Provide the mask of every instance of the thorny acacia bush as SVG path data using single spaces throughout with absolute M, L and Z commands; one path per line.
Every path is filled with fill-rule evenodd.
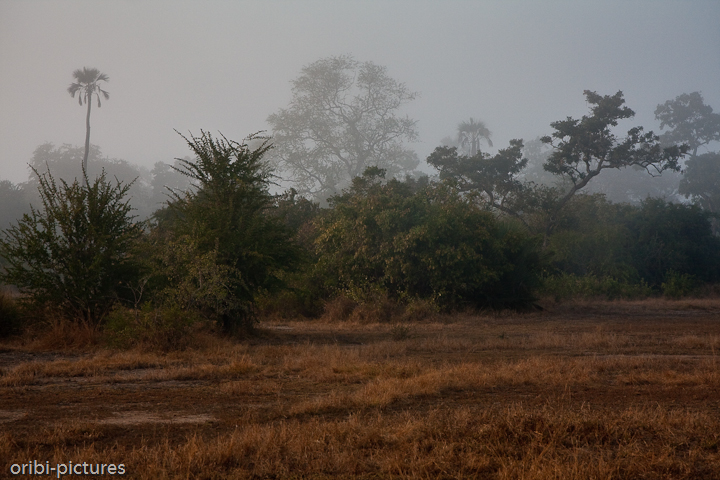
M 31 214 L 25 214 L 17 224 L 4 231 L 0 243 L 0 256 L 6 258 L 7 264 L 4 272 L 0 272 L 0 281 L 17 286 L 36 305 L 49 305 L 67 317 L 97 324 L 103 319 L 116 301 L 126 293 L 124 286 L 137 276 L 137 266 L 130 252 L 134 243 L 142 235 L 142 225 L 134 221 L 127 196 L 130 185 L 118 181 L 114 184 L 108 181 L 104 172 L 91 183 L 85 176 L 86 186 L 76 180 L 70 184 L 63 180 L 58 184 L 49 172 L 42 175 L 35 171 L 38 177 L 42 208 L 31 207 Z
M 157 238 L 166 248 L 161 247 L 156 264 L 166 296 L 172 290 L 189 292 L 185 299 L 177 298 L 175 303 L 188 303 L 187 307 L 199 307 L 211 318 L 219 322 L 226 332 L 252 326 L 257 298 L 260 292 L 277 290 L 282 284 L 282 273 L 293 268 L 300 255 L 299 247 L 292 241 L 292 231 L 284 225 L 279 217 L 269 214 L 275 204 L 268 190 L 272 177 L 268 166 L 263 157 L 271 147 L 266 141 L 256 148 L 248 144 L 263 139 L 251 135 L 242 143 L 229 140 L 224 137 L 217 139 L 203 131 L 200 137 L 183 137 L 196 156 L 194 160 L 179 159 L 180 165 L 177 171 L 189 178 L 194 187 L 182 193 L 175 193 L 167 211 L 156 227 Z M 198 262 L 208 267 L 201 271 L 194 267 Z M 203 280 L 210 278 L 211 288 Z
M 519 230 L 496 220 L 493 215 L 473 205 L 451 188 L 444 185 L 431 185 L 422 180 L 382 181 L 384 170 L 373 168 L 354 180 L 352 187 L 343 194 L 332 199 L 333 209 L 318 222 L 318 236 L 316 240 L 317 268 L 326 288 L 333 292 L 381 289 L 393 298 L 408 299 L 417 298 L 432 299 L 444 309 L 463 306 L 484 307 L 525 307 L 534 300 L 533 292 L 538 282 L 541 264 L 537 242 Z

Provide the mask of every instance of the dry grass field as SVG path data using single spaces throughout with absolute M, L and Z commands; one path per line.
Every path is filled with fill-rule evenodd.
M 47 339 L 0 344 L 0 477 L 10 477 L 11 465 L 31 461 L 55 463 L 123 463 L 129 479 L 319 478 L 666 479 L 720 479 L 720 317 L 720 299 L 668 301 L 659 299 L 634 302 L 597 302 L 550 305 L 541 313 L 438 316 L 421 322 L 396 324 L 317 321 L 261 323 L 257 335 L 243 342 L 206 338 L 196 338 L 197 347 L 163 354 L 147 348 L 124 351 L 95 347 L 54 351 Z

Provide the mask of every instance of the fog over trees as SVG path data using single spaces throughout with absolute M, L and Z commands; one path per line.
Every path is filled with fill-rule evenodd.
M 105 154 L 151 169 L 157 161 L 169 162 L 186 154 L 172 131 L 222 131 L 231 138 L 244 138 L 248 133 L 271 129 L 267 117 L 290 105 L 292 81 L 298 78 L 303 68 L 323 58 L 351 55 L 359 62 L 371 62 L 387 69 L 386 75 L 421 95 L 401 109 L 400 114 L 416 121 L 417 139 L 407 146 L 417 154 L 422 170 L 432 172 L 422 162 L 446 135 L 456 139 L 458 123 L 472 119 L 484 122 L 495 145 L 504 146 L 514 137 L 527 141 L 546 134 L 549 123 L 569 115 L 576 118 L 585 112 L 581 91 L 586 89 L 607 95 L 621 90 L 636 113 L 636 124 L 658 131 L 653 112 L 657 105 L 684 93 L 700 92 L 709 106 L 720 104 L 718 52 L 720 7 L 716 2 L 638 1 L 518 2 L 485 1 L 415 2 L 333 2 L 321 0 L 308 5 L 284 3 L 283 8 L 261 2 L 184 2 L 182 8 L 167 0 L 154 0 L 151 4 L 107 3 L 87 4 L 73 0 L 59 4 L 51 2 L 0 2 L 0 138 L 5 146 L 0 153 L 0 177 L 18 183 L 28 179 L 27 163 L 36 147 L 43 143 L 83 145 L 87 108 L 79 108 L 66 96 L 56 96 L 72 82 L 71 72 L 81 67 L 96 68 L 110 78 L 111 101 L 92 105 L 90 142 L 99 146 Z
M 109 77 L 105 74 L 94 68 L 90 68 L 84 67 L 82 70 L 78 69 L 73 72 L 73 77 L 77 80 L 69 85 L 68 92 L 73 98 L 77 95 L 79 105 L 82 106 L 84 102 L 87 106 L 85 147 L 82 165 L 83 172 L 87 170 L 87 164 L 90 146 L 90 119 L 93 96 L 97 99 L 98 108 L 101 108 L 101 96 L 107 100 L 109 97 L 109 93 L 101 88 L 102 82 L 109 82 Z
M 369 61 L 359 62 L 349 55 L 321 59 L 303 68 L 299 77 L 292 82 L 293 97 L 288 107 L 268 117 L 275 147 L 273 157 L 281 175 L 285 174 L 289 184 L 299 192 L 321 201 L 349 186 L 352 179 L 361 175 L 370 165 L 385 169 L 391 176 L 411 174 L 418 165 L 417 154 L 404 144 L 417 138 L 416 121 L 400 113 L 399 109 L 417 97 L 406 85 L 391 78 L 387 73 L 387 68 Z
M 35 118 L 34 126 L 4 140 L 15 158 L 2 165 L 23 164 L 29 175 L 0 181 L 0 281 L 20 288 L 32 308 L 55 307 L 69 317 L 127 332 L 156 320 L 177 333 L 208 323 L 226 334 L 250 329 L 260 314 L 318 316 L 335 301 L 386 308 L 383 315 L 423 302 L 439 312 L 468 308 L 533 308 L 539 296 L 601 295 L 610 298 L 656 295 L 683 296 L 720 281 L 720 115 L 712 109 L 720 102 L 715 66 L 690 49 L 697 43 L 657 27 L 682 25 L 706 40 L 703 52 L 720 53 L 717 23 L 708 21 L 720 8 L 663 2 L 645 15 L 656 23 L 625 29 L 629 20 L 641 18 L 634 3 L 623 16 L 599 6 L 550 6 L 548 12 L 527 4 L 534 17 L 500 3 L 457 3 L 453 17 L 432 2 L 408 11 L 399 23 L 398 3 L 359 12 L 356 6 L 327 5 L 325 22 L 307 19 L 306 38 L 283 32 L 284 44 L 264 31 L 262 54 L 237 42 L 229 51 L 224 39 L 252 41 L 225 18 L 198 13 L 197 24 L 207 26 L 210 44 L 190 31 L 181 41 L 185 49 L 131 50 L 136 61 L 151 58 L 143 70 L 115 52 L 131 52 L 130 47 L 113 47 L 107 59 L 90 47 L 73 65 L 92 65 L 74 71 L 70 87 L 56 79 L 52 60 L 41 90 L 54 92 L 44 109 L 23 104 L 16 119 Z M 126 5 L 83 10 L 82 16 L 112 11 L 127 24 L 146 7 Z M 481 9 L 504 27 L 468 28 L 466 15 Z M 331 50 L 311 25 L 347 30 L 352 42 L 338 32 Z M 54 107 L 55 97 L 69 103 L 63 88 L 83 106 L 84 129 L 76 108 Z M 266 11 L 258 3 L 239 8 L 213 4 L 218 11 L 248 14 Z M 574 24 L 547 14 L 563 12 L 586 29 L 569 33 L 556 27 Z M 0 39 L 25 36 L 1 17 Z M 8 15 L 27 18 L 25 6 L 1 4 Z M 624 48 L 632 40 L 648 54 L 628 57 Z M 378 26 L 376 37 L 348 29 L 355 25 Z M 113 75 L 113 102 L 92 111 L 110 96 L 103 88 Z M 298 15 L 319 12 L 314 5 L 302 11 L 294 4 L 285 6 Z M 691 77 L 677 75 L 684 62 L 694 62 Z M 383 48 L 366 49 L 358 39 L 380 42 Z M 457 34 L 451 43 L 440 33 L 447 26 Z M 276 20 L 289 29 L 288 12 L 279 12 Z M 642 33 L 662 33 L 655 46 Z M 548 52 L 563 52 L 546 67 Z M 131 38 L 105 25 L 114 38 Z M 523 31 L 545 25 L 533 38 Z M 16 51 L 0 64 L 20 61 Z M 164 21 L 182 15 L 170 8 Z M 351 24 L 339 13 L 358 14 Z M 1 72 L 0 81 L 16 86 Z M 607 50 L 588 51 L 598 43 Z M 258 25 L 275 26 L 258 17 Z M 601 52 L 618 52 L 610 60 Z

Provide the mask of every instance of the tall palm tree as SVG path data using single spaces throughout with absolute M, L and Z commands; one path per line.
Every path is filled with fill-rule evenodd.
M 484 122 L 470 118 L 469 121 L 465 121 L 459 124 L 458 129 L 458 142 L 460 146 L 465 149 L 469 148 L 471 156 L 475 156 L 479 150 L 480 139 L 485 139 L 490 147 L 494 146 L 490 138 L 491 133 L 484 123 Z
M 92 99 L 93 94 L 97 97 L 98 105 L 99 109 L 101 106 L 101 94 L 106 100 L 109 99 L 109 93 L 100 87 L 99 82 L 105 82 L 109 81 L 109 77 L 105 74 L 94 68 L 83 67 L 83 70 L 78 69 L 73 72 L 73 76 L 76 81 L 71 84 L 67 90 L 74 99 L 77 93 L 80 106 L 82 106 L 84 101 L 87 105 L 85 151 L 82 165 L 84 176 L 87 169 L 87 163 L 90 143 L 90 119 Z

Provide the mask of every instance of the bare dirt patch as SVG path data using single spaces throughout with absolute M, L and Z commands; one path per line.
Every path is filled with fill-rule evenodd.
M 115 413 L 113 417 L 100 420 L 96 423 L 102 424 L 127 426 L 145 424 L 161 423 L 170 424 L 197 424 L 213 422 L 214 418 L 210 415 L 206 414 L 188 415 L 181 412 L 166 412 L 162 415 L 150 413 L 146 411 L 129 411 Z

